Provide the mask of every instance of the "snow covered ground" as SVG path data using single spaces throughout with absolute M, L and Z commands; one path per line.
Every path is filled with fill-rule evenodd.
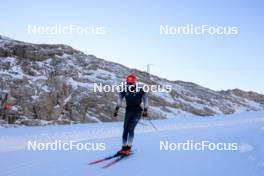
M 134 144 L 134 154 L 107 169 L 101 169 L 104 163 L 96 165 L 87 165 L 91 161 L 100 159 L 114 153 L 120 148 L 121 142 L 122 123 L 110 123 L 84 124 L 61 126 L 30 127 L 18 128 L 0 128 L 0 176 L 26 176 L 30 175 L 45 176 L 59 175 L 68 176 L 137 176 L 182 175 L 186 176 L 193 175 L 197 176 L 201 175 L 205 176 L 218 175 L 260 176 L 264 174 L 264 111 L 261 112 L 249 112 L 226 116 L 204 117 L 179 117 L 166 120 L 152 121 L 158 129 L 158 131 L 154 130 L 148 121 L 143 121 L 137 126 Z M 54 142 L 56 139 L 66 143 L 72 140 L 80 142 L 84 144 L 89 142 L 94 143 L 105 143 L 106 150 L 101 151 L 80 151 L 76 150 L 68 151 L 28 151 L 27 146 L 27 141 L 48 142 Z M 214 143 L 238 143 L 238 149 L 233 151 L 212 151 L 208 150 L 200 151 L 184 151 L 172 150 L 168 151 L 160 150 L 160 141 L 168 141 L 171 143 L 185 142 L 191 140 L 196 142 L 207 141 Z

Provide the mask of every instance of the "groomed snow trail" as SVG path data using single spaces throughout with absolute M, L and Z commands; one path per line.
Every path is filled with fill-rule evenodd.
M 105 157 L 114 153 L 120 148 L 121 143 L 122 123 L 83 124 L 68 126 L 57 126 L 35 127 L 0 129 L 0 176 L 17 176 L 36 175 L 40 176 L 55 175 L 64 175 L 119 176 L 141 176 L 150 175 L 154 176 L 165 175 L 226 175 L 238 175 L 243 176 L 264 174 L 264 144 L 263 140 L 264 134 L 264 112 L 249 112 L 228 116 L 206 117 L 181 117 L 173 119 L 152 121 L 157 126 L 158 131 L 152 128 L 147 120 L 141 122 L 146 125 L 138 125 L 134 145 L 135 154 L 128 158 L 107 169 L 101 169 L 101 164 L 92 166 L 88 165 L 88 162 Z M 179 142 L 185 142 L 188 140 L 192 140 L 196 142 L 205 141 L 216 142 L 235 142 L 239 144 L 239 149 L 236 151 L 168 151 L 160 150 L 160 141 Z M 48 142 L 53 142 L 56 140 L 67 142 L 72 140 L 84 143 L 90 142 L 106 144 L 106 150 L 102 151 L 79 151 L 75 150 L 71 151 L 27 151 L 27 141 Z

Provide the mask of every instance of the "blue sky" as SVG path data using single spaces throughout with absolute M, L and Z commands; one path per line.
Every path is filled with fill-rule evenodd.
M 264 39 L 263 30 L 264 2 L 260 0 L 245 1 L 233 0 L 163 0 L 143 1 L 137 0 L 133 1 L 123 0 L 79 0 L 57 1 L 47 0 L 38 2 L 33 0 L 19 1 L 10 0 L 1 2 L 0 34 L 19 40 L 36 43 L 61 43 L 70 45 L 89 54 L 126 65 L 133 68 L 144 69 L 146 64 L 153 64 L 150 69 L 153 74 L 173 80 L 180 80 L 198 83 L 203 86 L 217 90 L 224 89 L 240 88 L 246 90 L 252 90 L 264 93 L 264 83 L 263 79 L 264 71 Z M 239 30 L 238 35 L 213 36 L 207 35 L 160 35 L 159 28 L 161 24 L 167 24 L 173 26 L 178 26 L 188 24 L 201 25 L 205 24 L 213 26 L 237 26 Z M 87 36 L 81 35 L 28 35 L 27 30 L 27 25 L 53 25 L 55 24 L 89 26 L 106 26 L 106 35 Z

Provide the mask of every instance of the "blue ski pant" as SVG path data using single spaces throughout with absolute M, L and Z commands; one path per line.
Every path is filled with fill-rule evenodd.
M 136 109 L 131 108 L 133 109 L 126 109 L 125 115 L 124 126 L 122 138 L 123 142 L 123 145 L 130 145 L 131 147 L 134 137 L 134 132 L 135 128 L 141 117 L 142 113 L 142 109 L 134 108 Z

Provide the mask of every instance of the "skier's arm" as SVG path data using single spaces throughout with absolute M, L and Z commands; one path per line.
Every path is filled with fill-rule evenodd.
M 114 114 L 115 118 L 118 114 L 118 111 L 120 107 L 122 104 L 122 102 L 124 98 L 124 95 L 121 91 L 118 96 L 117 103 Z
M 120 109 L 119 108 L 121 107 L 123 99 L 124 99 L 124 96 L 122 92 L 120 92 L 118 96 L 116 108 Z

